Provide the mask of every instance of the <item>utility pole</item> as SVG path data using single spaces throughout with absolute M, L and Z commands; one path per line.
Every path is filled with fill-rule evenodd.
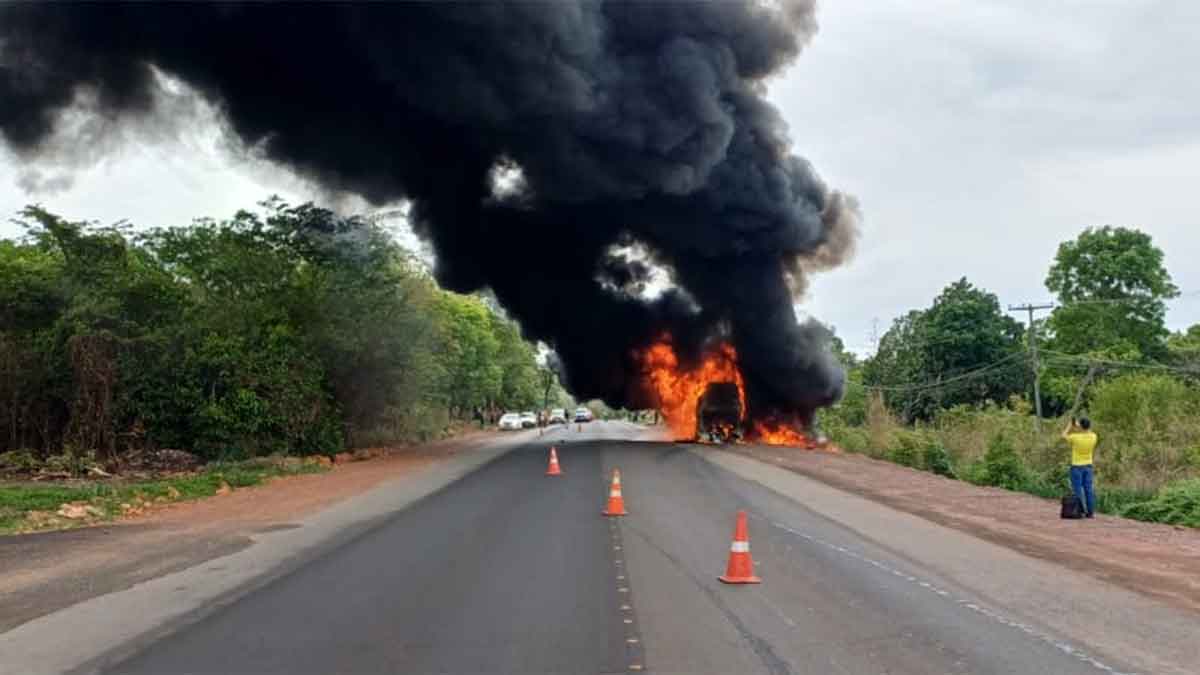
M 1009 305 L 1008 311 L 1023 311 L 1028 312 L 1029 322 L 1029 342 L 1034 379 L 1035 419 L 1035 428 L 1039 431 L 1041 430 L 1042 408 L 1040 396 L 1040 365 L 1038 360 L 1037 341 L 1034 319 L 1034 311 L 1051 309 L 1055 306 L 1051 304 L 1034 305 L 1030 302 L 1023 305 Z

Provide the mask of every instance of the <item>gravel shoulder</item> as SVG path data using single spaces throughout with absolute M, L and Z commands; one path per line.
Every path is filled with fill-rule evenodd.
M 1057 502 L 997 488 L 977 486 L 859 455 L 808 451 L 769 446 L 739 445 L 719 447 L 724 452 L 752 457 L 875 501 L 1037 558 L 1053 562 L 1110 583 L 1191 610 L 1200 610 L 1200 530 L 1129 520 L 1100 514 L 1093 520 L 1061 520 Z
M 337 465 L 329 472 L 273 479 L 263 485 L 240 489 L 213 498 L 162 505 L 139 517 L 88 528 L 0 537 L 0 632 L 90 598 L 127 589 L 139 583 L 188 568 L 251 546 L 260 534 L 300 527 L 295 521 L 382 484 L 420 472 L 448 458 L 495 441 L 498 436 L 492 432 L 480 432 L 422 446 L 393 449 L 372 460 Z

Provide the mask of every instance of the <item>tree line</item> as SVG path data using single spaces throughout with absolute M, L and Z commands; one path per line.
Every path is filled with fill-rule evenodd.
M 913 310 L 895 320 L 878 341 L 875 353 L 861 360 L 836 343 L 837 356 L 849 367 L 849 394 L 844 405 L 851 415 L 864 413 L 867 393 L 879 395 L 891 412 L 907 423 L 932 420 L 939 411 L 962 405 L 1005 404 L 1015 397 L 1031 400 L 1034 367 L 1040 376 L 1043 411 L 1048 418 L 1062 415 L 1070 409 L 1091 365 L 1102 381 L 1134 372 L 1150 373 L 1194 386 L 1200 376 L 1200 324 L 1173 334 L 1165 326 L 1166 302 L 1180 295 L 1163 263 L 1164 255 L 1147 234 L 1131 228 L 1110 227 L 1088 228 L 1076 239 L 1062 243 L 1046 276 L 1045 287 L 1058 300 L 1048 317 L 1036 319 L 1031 332 L 1002 307 L 997 296 L 963 278 L 946 286 L 927 308 Z M 1032 340 L 1039 352 L 1035 363 Z
M 0 241 L 0 451 L 27 451 L 36 455 L 90 455 L 110 465 L 133 453 L 162 448 L 185 449 L 208 459 L 232 459 L 273 453 L 332 454 L 343 448 L 391 440 L 426 439 L 442 433 L 452 422 L 493 420 L 500 409 L 532 408 L 551 396 L 565 400 L 565 394 L 514 323 L 486 298 L 449 293 L 438 287 L 423 264 L 370 219 L 343 217 L 309 204 L 295 206 L 274 199 L 225 220 L 200 219 L 187 226 L 134 231 L 125 223 L 110 226 L 70 221 L 36 206 L 27 208 L 20 215 L 25 237 Z
M 1146 233 L 1123 227 L 1086 228 L 1077 238 L 1061 243 L 1045 277 L 1045 287 L 1055 298 L 1054 309 L 1029 326 L 1019 323 L 994 294 L 963 278 L 948 284 L 929 306 L 899 316 L 879 339 L 875 353 L 863 359 L 847 351 L 835 339 L 835 351 L 848 369 L 847 395 L 838 406 L 820 413 L 821 428 L 843 447 L 969 480 L 1054 496 L 1064 488 L 1065 447 L 1057 434 L 1071 413 L 1090 415 L 1101 438 L 1099 457 L 1104 509 L 1132 513 L 1169 492 L 1174 515 L 1154 517 L 1172 522 L 1200 522 L 1200 324 L 1174 333 L 1165 327 L 1166 302 L 1181 295 L 1164 266 L 1164 254 Z M 1055 420 L 1035 426 L 1034 374 L 1039 378 L 1043 416 Z M 1179 495 L 1189 496 L 1178 509 Z

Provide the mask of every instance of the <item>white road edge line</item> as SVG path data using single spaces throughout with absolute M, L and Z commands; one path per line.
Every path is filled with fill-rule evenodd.
M 996 612 L 955 596 L 949 592 L 925 580 L 919 579 L 859 553 L 798 530 L 778 521 L 767 520 L 772 526 L 851 558 L 868 564 L 880 570 L 893 575 L 1007 627 L 1017 630 L 1046 644 L 1057 650 L 1092 666 L 1101 671 L 1115 675 L 1134 675 L 1119 671 L 1069 644 L 1026 624 L 1008 618 Z

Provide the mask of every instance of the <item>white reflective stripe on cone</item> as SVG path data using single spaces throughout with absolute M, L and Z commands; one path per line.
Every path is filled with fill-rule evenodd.
M 730 551 L 734 553 L 749 553 L 749 542 L 733 541 L 731 545 Z

